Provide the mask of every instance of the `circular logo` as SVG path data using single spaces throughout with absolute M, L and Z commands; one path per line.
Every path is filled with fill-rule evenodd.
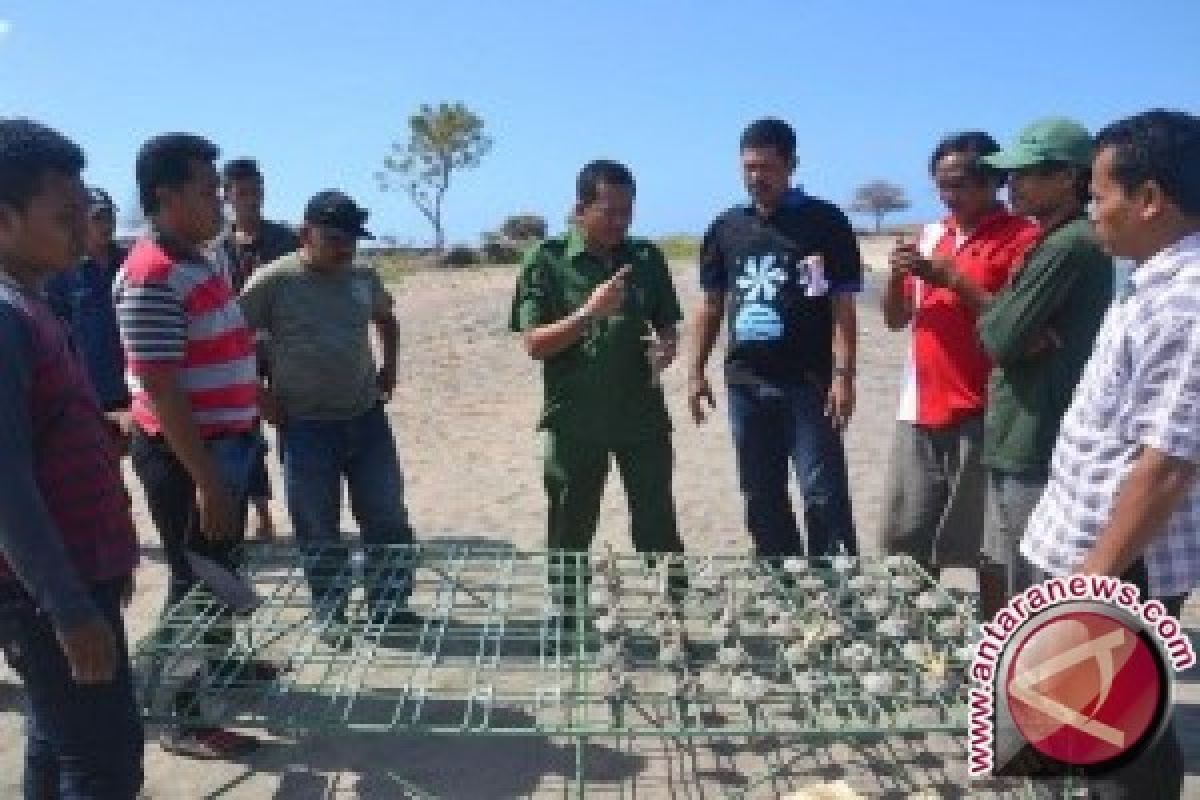
M 1145 634 L 1114 613 L 1097 610 L 1066 610 L 1035 626 L 1020 642 L 1008 665 L 1004 685 L 1013 721 L 1023 738 L 1041 753 L 1068 765 L 1090 767 L 1106 765 L 1133 753 L 1158 732 L 1167 705 L 1169 687 L 1164 659 Z

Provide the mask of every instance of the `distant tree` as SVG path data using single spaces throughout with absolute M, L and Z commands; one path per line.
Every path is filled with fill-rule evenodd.
M 875 232 L 880 233 L 884 216 L 890 213 L 906 210 L 911 206 L 903 188 L 883 180 L 874 180 L 859 187 L 855 193 L 850 208 L 852 212 L 873 215 L 875 222 Z
M 375 175 L 382 191 L 403 190 L 434 229 L 434 249 L 440 253 L 446 247 L 443 219 L 443 203 L 455 172 L 477 167 L 492 146 L 492 141 L 484 132 L 484 120 L 461 103 L 442 103 L 435 107 L 425 104 L 408 119 L 408 139 L 392 143 L 390 154 L 384 160 L 384 168 Z
M 539 215 L 526 213 L 513 215 L 505 219 L 500 227 L 499 234 L 507 239 L 519 242 L 526 242 L 532 240 L 538 240 L 546 238 L 548 227 L 546 219 Z

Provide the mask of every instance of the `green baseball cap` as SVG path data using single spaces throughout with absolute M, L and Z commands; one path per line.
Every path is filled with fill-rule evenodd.
M 1017 139 L 1012 145 L 995 153 L 981 158 L 981 162 L 998 169 L 1009 170 L 1026 168 L 1049 162 L 1057 162 L 1085 166 L 1090 166 L 1093 153 L 1092 139 L 1086 128 L 1071 119 L 1054 117 L 1035 121 L 1022 130 Z

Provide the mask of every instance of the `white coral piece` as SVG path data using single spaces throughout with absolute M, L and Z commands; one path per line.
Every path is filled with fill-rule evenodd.
M 805 573 L 808 569 L 808 564 L 805 559 L 797 557 L 790 557 L 783 560 L 782 567 L 784 571 L 792 575 L 799 575 Z
M 796 623 L 790 614 L 782 613 L 768 625 L 767 630 L 770 635 L 778 637 L 785 640 L 793 638 L 796 634 Z
M 817 576 L 809 574 L 798 578 L 794 583 L 794 588 L 801 591 L 808 592 L 817 592 L 825 588 L 825 584 L 823 580 Z
M 862 685 L 865 690 L 872 694 L 885 694 L 889 693 L 893 690 L 894 682 L 894 678 L 891 673 L 882 671 L 876 671 L 865 674 L 862 678 Z
M 834 556 L 831 560 L 831 567 L 835 572 L 844 573 L 852 570 L 857 560 L 850 556 L 840 555 Z
M 593 624 L 597 632 L 603 635 L 618 635 L 622 628 L 622 624 L 620 618 L 614 614 L 609 613 L 596 617 Z
M 682 642 L 678 640 L 672 639 L 664 642 L 660 647 L 659 660 L 664 666 L 673 667 L 683 664 L 685 660 L 685 652 Z
M 784 658 L 787 664 L 793 668 L 806 664 L 809 659 L 809 649 L 807 643 L 803 642 L 794 642 L 787 647 L 784 651 Z
M 748 655 L 739 643 L 738 645 L 722 647 L 718 652 L 718 663 L 723 667 L 730 669 L 734 669 L 742 666 L 748 661 Z
M 868 575 L 863 574 L 852 577 L 847 583 L 848 587 L 854 590 L 863 591 L 873 587 L 876 583 L 876 579 Z
M 733 700 L 750 704 L 756 704 L 761 702 L 768 692 L 769 686 L 767 682 L 762 676 L 750 674 L 739 674 L 731 678 L 730 693 Z
M 810 671 L 799 671 L 794 674 L 792 681 L 793 686 L 798 693 L 805 694 L 812 694 L 816 693 L 823 683 L 821 677 L 817 674 Z
M 855 642 L 843 650 L 842 654 L 844 663 L 852 669 L 860 671 L 868 666 L 872 660 L 873 652 L 869 645 L 864 642 Z
M 777 597 L 771 596 L 764 598 L 761 604 L 761 610 L 765 617 L 770 618 L 776 618 L 783 612 L 784 608 L 780 600 Z
M 931 650 L 930 646 L 927 642 L 920 640 L 908 640 L 901 648 L 901 654 L 906 660 L 916 664 L 923 664 L 927 662 L 931 654 Z
M 938 592 L 930 590 L 922 593 L 917 597 L 915 603 L 917 608 L 924 611 L 935 611 L 944 610 L 947 606 L 949 602 L 945 596 Z
M 884 613 L 890 606 L 889 599 L 880 594 L 869 594 L 863 601 L 863 607 L 866 612 L 874 616 L 878 616 Z
M 885 636 L 892 638 L 901 638 L 908 635 L 911 629 L 911 625 L 909 621 L 901 617 L 895 616 L 890 616 L 878 624 L 878 631 Z
M 962 636 L 965 632 L 965 627 L 960 619 L 956 617 L 949 617 L 938 622 L 936 628 L 939 635 L 948 638 L 956 638 Z

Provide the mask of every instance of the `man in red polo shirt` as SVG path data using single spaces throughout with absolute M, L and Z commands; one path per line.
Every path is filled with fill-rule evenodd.
M 978 312 L 976 293 L 960 293 L 955 287 L 960 276 L 986 293 L 999 292 L 1037 237 L 1036 224 L 1008 212 L 996 197 L 1004 181 L 1004 174 L 983 164 L 979 159 L 1000 149 L 994 139 L 984 132 L 966 132 L 947 137 L 936 147 L 929 166 L 940 197 L 950 213 L 944 221 L 924 227 L 919 244 L 899 244 L 891 256 L 891 270 L 882 301 L 886 324 L 894 331 L 911 325 L 912 333 L 895 434 L 881 540 L 887 553 L 909 554 L 925 568 L 978 567 L 986 497 L 986 473 L 980 459 L 983 440 L 983 416 L 990 363 L 975 329 Z

